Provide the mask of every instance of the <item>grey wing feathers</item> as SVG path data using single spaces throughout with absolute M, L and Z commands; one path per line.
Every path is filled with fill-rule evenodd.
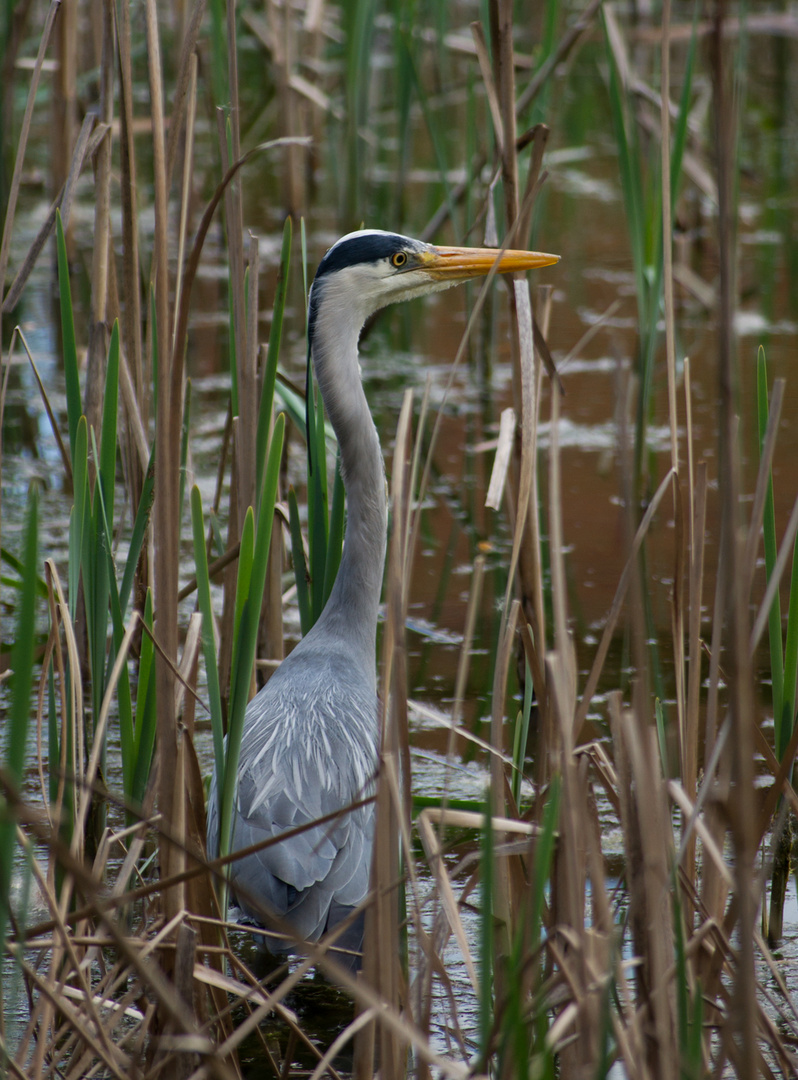
M 357 675 L 358 666 L 345 656 L 309 655 L 292 654 L 248 707 L 242 743 L 232 850 L 240 849 L 334 813 L 371 793 L 377 753 L 376 689 Z M 299 937 L 314 940 L 364 898 L 368 888 L 374 820 L 373 808 L 370 804 L 274 844 L 232 864 L 232 886 L 243 909 L 261 922 L 264 916 L 259 901 L 276 914 L 287 918 Z M 209 851 L 219 839 L 212 791 L 208 819 Z

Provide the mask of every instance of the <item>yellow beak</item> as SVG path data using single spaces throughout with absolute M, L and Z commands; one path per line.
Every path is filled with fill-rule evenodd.
M 433 277 L 462 279 L 487 275 L 496 264 L 497 273 L 504 273 L 529 270 L 555 264 L 561 259 L 559 255 L 517 250 L 507 250 L 502 253 L 500 249 L 488 248 L 467 248 L 434 246 L 421 256 L 421 268 Z

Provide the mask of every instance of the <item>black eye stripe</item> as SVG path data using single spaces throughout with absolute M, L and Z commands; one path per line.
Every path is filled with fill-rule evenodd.
M 389 233 L 364 233 L 334 245 L 323 258 L 318 268 L 316 277 L 320 278 L 350 266 L 365 262 L 377 262 L 381 259 L 390 259 L 401 251 L 405 256 L 406 265 L 406 248 L 409 242 L 407 238 L 400 235 Z

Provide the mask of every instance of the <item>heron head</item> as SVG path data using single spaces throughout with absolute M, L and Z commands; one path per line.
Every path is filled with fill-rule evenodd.
M 330 300 L 349 307 L 354 320 L 362 322 L 376 310 L 393 303 L 445 289 L 472 278 L 487 275 L 495 265 L 498 273 L 523 271 L 556 263 L 560 256 L 528 251 L 436 246 L 395 233 L 376 230 L 361 230 L 345 235 L 328 250 L 319 265 L 310 294 L 310 323 L 311 333 L 321 303 Z

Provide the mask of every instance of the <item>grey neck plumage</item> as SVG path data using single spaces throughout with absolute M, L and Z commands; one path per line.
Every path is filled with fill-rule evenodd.
M 319 631 L 339 634 L 373 655 L 386 545 L 387 509 L 384 465 L 378 437 L 362 385 L 358 355 L 358 339 L 366 314 L 351 304 L 338 304 L 333 291 L 325 290 L 317 309 L 311 344 L 314 368 L 326 410 L 338 440 L 341 454 L 342 474 L 347 497 L 347 520 L 342 558 L 337 577 L 327 604 L 317 624 Z

